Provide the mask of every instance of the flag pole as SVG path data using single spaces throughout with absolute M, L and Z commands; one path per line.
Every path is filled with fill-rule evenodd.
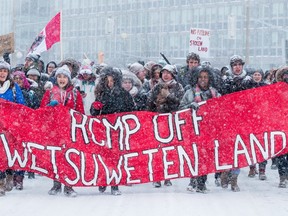
M 62 38 L 62 8 L 60 11 L 60 54 L 61 62 L 63 59 L 63 53 Z

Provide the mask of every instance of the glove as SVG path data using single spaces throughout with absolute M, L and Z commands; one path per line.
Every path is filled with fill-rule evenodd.
M 45 86 L 44 84 L 44 89 L 46 90 L 50 89 L 49 90 L 53 88 L 53 83 L 49 81 L 46 81 Z
M 190 109 L 191 108 L 195 110 L 198 110 L 200 106 L 199 105 L 198 103 L 194 102 L 193 101 L 190 105 Z
M 49 106 L 54 107 L 58 105 L 60 103 L 56 100 L 51 100 L 49 104 L 46 106 Z
M 101 110 L 103 108 L 104 104 L 99 101 L 96 101 L 92 103 L 93 108 L 97 110 Z
M 244 81 L 248 81 L 252 80 L 252 77 L 250 76 L 246 76 L 244 79 Z

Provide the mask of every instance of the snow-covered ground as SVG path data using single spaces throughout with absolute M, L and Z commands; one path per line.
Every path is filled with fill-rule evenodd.
M 275 216 L 283 216 L 288 214 L 288 188 L 278 188 L 279 179 L 277 170 L 270 170 L 271 161 L 269 161 L 266 172 L 268 179 L 265 181 L 260 181 L 257 177 L 253 178 L 247 177 L 249 168 L 242 168 L 239 179 L 240 192 L 233 192 L 229 189 L 224 189 L 215 186 L 213 173 L 208 176 L 208 182 L 207 186 L 210 191 L 206 194 L 186 192 L 186 187 L 190 179 L 182 179 L 172 180 L 173 186 L 169 187 L 154 188 L 151 183 L 140 185 L 134 185 L 130 187 L 121 186 L 122 196 L 114 196 L 110 195 L 110 186 L 104 194 L 100 194 L 97 188 L 74 188 L 78 193 L 77 198 L 70 198 L 66 197 L 62 194 L 57 196 L 51 196 L 47 193 L 52 185 L 52 180 L 42 176 L 36 175 L 36 179 L 31 180 L 26 178 L 24 180 L 24 190 L 20 191 L 14 190 L 5 194 L 7 195 L 0 198 L 0 209 L 1 215 L 10 216 L 31 216 L 35 215 L 42 216 L 88 216 L 92 215 L 99 216 L 143 216 L 184 216 L 188 215 L 197 216 L 201 215 L 242 216 Z

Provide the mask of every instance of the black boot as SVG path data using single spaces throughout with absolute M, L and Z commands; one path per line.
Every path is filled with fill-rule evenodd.
M 104 193 L 105 192 L 107 187 L 105 186 L 99 186 L 98 190 L 100 191 L 98 192 Z
M 60 193 L 61 193 L 62 189 L 61 187 L 61 183 L 57 181 L 54 180 L 53 185 L 53 186 L 48 192 L 49 195 L 56 195 Z
M 28 179 L 35 179 L 35 173 L 33 172 L 28 172 Z
M 111 194 L 114 195 L 121 195 L 121 190 L 120 192 L 118 186 L 111 186 Z
M 73 188 L 70 186 L 64 186 L 64 195 L 70 197 L 76 197 L 77 196 L 77 192 L 75 192 Z

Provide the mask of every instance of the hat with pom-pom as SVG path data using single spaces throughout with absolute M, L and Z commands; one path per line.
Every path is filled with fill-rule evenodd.
M 55 77 L 56 77 L 61 74 L 62 74 L 68 77 L 69 81 L 71 81 L 71 73 L 67 65 L 64 65 L 60 67 L 56 70 Z

